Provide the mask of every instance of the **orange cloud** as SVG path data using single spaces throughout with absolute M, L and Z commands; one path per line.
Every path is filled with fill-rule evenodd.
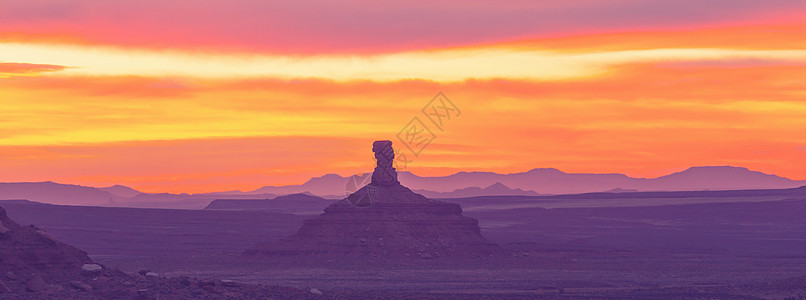
M 395 136 L 437 91 L 442 90 L 463 110 L 426 150 L 408 166 L 408 170 L 425 175 L 438 175 L 467 170 L 517 172 L 536 167 L 553 167 L 572 172 L 621 172 L 636 176 L 656 176 L 695 165 L 739 165 L 797 179 L 806 178 L 801 166 L 805 162 L 802 148 L 806 143 L 803 96 L 806 92 L 806 83 L 797 79 L 806 66 L 740 64 L 736 66 L 656 63 L 624 65 L 610 69 L 604 76 L 555 82 L 496 79 L 445 83 L 418 80 L 381 83 L 262 79 L 238 80 L 208 80 L 187 78 L 89 77 L 13 78 L 0 82 L 1 99 L 16 99 L 16 108 L 0 111 L 0 118 L 13 121 L 0 132 L 1 167 L 7 171 L 0 181 L 47 180 L 93 185 L 127 184 L 151 192 L 200 192 L 237 189 L 246 190 L 269 184 L 293 184 L 324 173 L 350 174 L 371 170 L 370 140 L 389 139 L 402 146 Z
M 16 63 L 0 62 L 0 78 L 4 77 L 19 76 L 33 76 L 41 73 L 48 72 L 59 71 L 65 69 L 65 66 L 42 64 L 20 63 Z
M 800 79 L 806 70 L 803 56 L 806 22 L 786 20 L 749 24 L 561 36 L 502 43 L 483 43 L 459 49 L 440 47 L 419 52 L 435 59 L 469 50 L 489 56 L 504 53 L 516 58 L 539 51 L 551 52 L 549 59 L 578 66 L 597 66 L 597 70 L 560 78 L 526 77 L 536 66 L 525 63 L 506 64 L 519 72 L 479 73 L 472 65 L 460 64 L 442 71 L 452 79 L 404 79 L 416 76 L 396 68 L 385 69 L 384 77 L 355 73 L 359 76 L 328 76 L 328 68 L 313 68 L 318 76 L 301 79 L 272 76 L 177 76 L 124 74 L 120 76 L 38 72 L 62 70 L 33 65 L 5 67 L 18 74 L 30 71 L 41 76 L 14 76 L 0 81 L 0 155 L 1 181 L 49 180 L 90 185 L 126 184 L 150 192 L 202 192 L 239 189 L 246 190 L 269 184 L 294 184 L 324 173 L 350 174 L 372 170 L 370 140 L 391 138 L 398 147 L 402 146 L 395 136 L 439 90 L 445 92 L 462 110 L 461 117 L 451 120 L 419 157 L 414 157 L 407 169 L 421 175 L 443 175 L 458 171 L 520 172 L 537 167 L 552 167 L 571 172 L 620 172 L 635 176 L 654 177 L 696 165 L 736 165 L 798 179 L 805 179 L 806 117 L 806 82 Z M 411 67 L 404 58 L 389 66 Z M 373 61 L 369 56 L 357 56 L 356 61 Z

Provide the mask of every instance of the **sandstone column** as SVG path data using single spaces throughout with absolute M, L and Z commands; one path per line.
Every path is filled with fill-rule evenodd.
M 392 147 L 392 142 L 387 140 L 382 140 L 373 142 L 373 151 L 377 160 L 377 164 L 373 173 L 371 182 L 374 184 L 383 185 L 394 185 L 399 184 L 396 171 L 393 167 L 394 155 L 394 151 Z

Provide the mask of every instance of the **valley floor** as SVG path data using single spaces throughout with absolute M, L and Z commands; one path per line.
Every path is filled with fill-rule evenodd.
M 479 219 L 483 235 L 512 252 L 511 258 L 453 261 L 442 259 L 389 262 L 376 258 L 350 260 L 335 259 L 318 261 L 272 257 L 247 257 L 240 254 L 242 250 L 259 243 L 269 243 L 294 233 L 307 217 L 281 211 L 235 211 L 144 209 L 62 206 L 26 203 L 0 203 L 12 218 L 23 224 L 34 224 L 65 242 L 85 250 L 99 263 L 131 273 L 144 269 L 156 272 L 163 276 L 229 279 L 237 282 L 296 287 L 303 290 L 317 289 L 323 292 L 323 297 L 390 298 L 443 298 L 650 299 L 803 299 L 806 295 L 806 214 L 806 197 L 786 197 L 777 198 L 732 199 L 725 197 L 710 199 L 665 198 L 660 205 L 647 198 L 597 200 L 572 199 L 562 206 L 563 199 L 541 199 L 544 207 L 526 198 L 502 198 L 482 204 L 473 199 L 456 199 L 465 209 L 465 215 Z

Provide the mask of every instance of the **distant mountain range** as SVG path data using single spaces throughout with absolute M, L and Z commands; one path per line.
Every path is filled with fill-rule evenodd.
M 408 172 L 400 172 L 399 181 L 410 188 L 440 192 L 447 192 L 468 187 L 480 187 L 501 183 L 509 187 L 535 191 L 541 194 L 570 194 L 607 191 L 612 189 L 647 191 L 685 191 L 710 190 L 767 189 L 793 188 L 806 185 L 806 181 L 797 181 L 740 167 L 722 166 L 706 166 L 704 167 L 693 167 L 683 171 L 655 178 L 635 178 L 620 174 L 601 174 L 567 173 L 552 168 L 544 169 L 534 169 L 523 173 L 503 174 L 487 172 L 462 172 L 442 177 L 421 177 Z
M 766 189 L 780 189 L 800 187 L 806 185 L 806 181 L 797 181 L 740 167 L 722 166 L 693 167 L 683 171 L 655 178 L 635 178 L 620 174 L 600 174 L 566 173 L 556 169 L 534 169 L 526 172 L 506 174 L 487 172 L 461 172 L 446 176 L 431 177 L 419 176 L 409 172 L 399 172 L 399 179 L 402 184 L 427 197 L 434 198 L 456 198 L 499 195 L 518 195 L 527 196 L 557 194 L 570 194 L 598 192 L 675 191 Z M 174 208 L 203 208 L 214 199 L 270 199 L 279 195 L 306 194 L 339 200 L 354 190 L 346 187 L 349 178 L 332 173 L 323 176 L 312 178 L 301 185 L 267 186 L 248 192 L 237 191 L 197 194 L 157 194 L 143 193 L 131 188 L 118 185 L 109 187 L 97 188 L 48 182 L 28 183 L 0 183 L 0 199 L 19 199 L 58 204 Z M 362 174 L 357 181 L 367 178 L 367 174 Z
M 115 196 L 124 197 L 135 197 L 143 193 L 132 188 L 120 185 L 114 185 L 114 186 L 102 188 L 98 188 L 98 189 L 109 193 Z
M 489 186 L 483 188 L 477 187 L 460 188 L 450 192 L 437 192 L 426 190 L 413 190 L 416 192 L 430 198 L 459 198 L 483 196 L 501 196 L 505 195 L 530 196 L 535 196 L 540 195 L 536 192 L 531 190 L 525 190 L 517 188 L 515 189 L 510 188 L 499 182 L 497 182 Z
M 112 187 L 98 188 L 50 182 L 22 182 L 20 183 L 0 183 L 0 200 L 27 200 L 44 203 L 74 205 L 138 207 L 143 208 L 174 208 L 201 209 L 211 201 L 217 198 L 217 196 L 200 194 L 196 195 L 186 194 L 152 193 L 143 193 L 128 187 L 116 185 Z M 271 198 L 277 196 L 272 194 L 257 194 L 253 195 L 230 195 L 229 198 Z
M 429 197 L 461 195 L 465 196 L 473 194 L 473 190 L 483 194 L 492 190 L 507 195 L 533 195 L 532 191 L 539 194 L 568 194 L 609 191 L 661 191 L 767 189 L 792 188 L 806 185 L 806 181 L 797 181 L 740 167 L 722 166 L 707 166 L 703 167 L 693 167 L 683 171 L 656 178 L 635 178 L 620 174 L 603 174 L 567 173 L 551 168 L 533 169 L 527 172 L 504 174 L 489 172 L 461 172 L 446 176 L 433 177 L 419 176 L 409 172 L 398 172 L 398 178 L 402 184 Z M 349 178 L 334 174 L 328 174 L 323 176 L 313 178 L 301 185 L 267 186 L 248 192 L 232 192 L 228 194 L 259 194 L 264 193 L 277 194 L 310 193 L 315 195 L 339 198 L 345 196 L 345 187 Z M 360 178 L 366 178 L 367 174 L 361 174 Z
M 276 211 L 280 210 L 287 213 L 302 214 L 317 214 L 321 213 L 322 209 L 334 201 L 318 197 L 305 194 L 291 194 L 289 195 L 279 196 L 272 199 L 217 199 L 213 201 L 203 209 L 214 210 L 271 210 Z

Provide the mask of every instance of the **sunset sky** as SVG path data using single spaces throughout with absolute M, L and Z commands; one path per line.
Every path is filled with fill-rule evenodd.
M 0 0 L 0 182 L 47 181 L 94 186 L 126 185 L 147 192 L 204 192 L 254 189 L 266 185 L 299 184 L 314 176 L 335 173 L 345 176 L 373 170 L 372 140 L 391 139 L 400 152 L 407 152 L 397 135 L 417 116 L 437 137 L 404 168 L 418 175 L 445 175 L 460 171 L 521 172 L 546 166 L 567 172 L 622 173 L 637 177 L 655 177 L 701 165 L 733 165 L 806 181 L 806 0 L 738 0 L 412 1 L 118 0 Z M 421 110 L 441 91 L 461 112 L 436 129 Z

